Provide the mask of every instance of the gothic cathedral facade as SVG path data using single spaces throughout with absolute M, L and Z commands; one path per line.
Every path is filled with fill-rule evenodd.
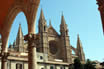
M 83 64 L 85 61 L 85 57 L 82 45 L 78 34 L 77 44 L 77 48 L 74 48 L 70 43 L 70 37 L 69 37 L 67 25 L 64 18 L 64 15 L 61 16 L 60 33 L 60 34 L 56 32 L 56 31 L 51 24 L 51 20 L 50 23 L 50 24 L 48 27 L 43 13 L 43 10 L 41 10 L 40 16 L 38 24 L 38 29 L 39 31 L 36 36 L 39 37 L 39 38 L 36 43 L 36 48 L 37 52 L 36 54 L 36 58 L 33 58 L 37 60 L 37 68 L 40 69 L 69 69 L 69 65 L 74 63 L 73 62 L 73 61 L 77 56 L 81 61 Z M 8 53 L 9 51 L 9 56 L 7 57 L 8 61 L 8 65 L 7 63 L 8 69 L 28 69 L 28 42 L 25 41 L 24 38 L 21 27 L 21 25 L 19 25 L 19 28 L 17 36 L 16 41 L 14 41 L 13 45 L 10 45 L 9 48 Z M 72 49 L 75 53 L 76 54 L 72 54 Z M 0 41 L 0 46 L 1 44 L 1 39 Z

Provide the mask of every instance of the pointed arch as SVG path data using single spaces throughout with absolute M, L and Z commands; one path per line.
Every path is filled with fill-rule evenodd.
M 3 21 L 5 22 L 2 23 L 2 27 L 0 27 L 2 30 L 0 30 L 0 32 L 2 36 L 2 65 L 1 69 L 7 69 L 7 61 L 6 57 L 8 56 L 8 41 L 11 28 L 11 27 L 13 23 L 13 21 L 17 14 L 22 11 L 22 13 L 23 11 L 25 15 L 28 23 L 28 34 L 34 34 L 35 30 L 34 32 L 34 27 L 35 23 L 34 23 L 36 20 L 36 16 L 38 8 L 40 1 L 41 0 L 27 0 L 29 1 L 25 0 L 23 0 L 21 3 L 21 0 L 15 0 L 14 3 L 11 4 L 11 6 L 8 6 L 8 11 L 6 12 L 7 14 L 6 13 L 5 17 Z M 36 56 L 34 55 L 30 58 L 27 60 L 31 61 L 31 60 L 32 57 L 32 61 L 29 66 L 30 69 L 32 68 L 36 68 L 35 64 L 37 63 L 35 62 L 33 62 L 34 61 L 36 60 L 34 59 L 33 58 Z M 31 52 L 31 51 L 30 49 L 30 53 L 27 54 L 31 54 L 35 54 L 34 53 L 32 50 L 32 53 Z
M 8 50 L 8 42 L 9 36 L 13 22 L 15 18 L 18 14 L 18 13 L 23 12 L 26 17 L 26 20 L 28 20 L 27 17 L 26 10 L 24 10 L 23 6 L 17 5 L 16 5 L 12 7 L 9 12 L 3 26 L 3 32 L 1 32 L 1 33 L 3 40 L 2 39 L 3 46 L 2 47 L 3 51 L 7 52 Z M 5 31 L 5 32 L 4 33 L 4 31 Z
M 19 12 L 15 18 L 11 27 L 10 34 L 9 37 L 12 37 L 13 36 L 13 38 L 10 40 L 12 42 L 15 40 L 19 30 L 19 28 L 21 26 L 21 31 L 23 35 L 25 35 L 28 34 L 28 31 L 27 31 L 28 30 L 27 20 L 25 15 L 24 12 Z M 21 24 L 21 25 L 20 25 Z M 12 40 L 12 41 L 11 40 Z
M 27 46 L 24 46 L 24 43 L 26 43 L 24 42 L 24 35 L 28 34 L 28 31 L 27 31 L 28 30 L 28 25 L 27 24 L 26 16 L 25 16 L 24 12 L 19 12 L 15 18 L 13 22 L 12 27 L 11 27 L 10 34 L 9 34 L 9 41 L 8 41 L 10 44 L 7 45 L 10 45 L 11 44 L 12 48 L 9 48 L 8 51 L 20 51 L 21 50 L 21 52 L 25 52 L 25 49 L 27 48 Z M 20 44 L 21 46 L 19 46 L 19 44 L 20 42 L 19 41 L 21 41 L 22 43 Z M 15 50 L 14 50 L 15 47 Z M 21 47 L 22 47 L 22 48 Z M 21 49 L 20 48 L 21 48 Z

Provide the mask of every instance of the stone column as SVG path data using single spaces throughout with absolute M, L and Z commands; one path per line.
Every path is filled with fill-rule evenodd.
M 10 53 L 7 53 L 3 52 L 2 54 L 1 52 L 1 56 L 0 54 L 2 61 L 1 59 L 2 64 L 1 65 L 1 69 L 7 69 L 7 58 L 9 54 Z
M 0 48 L 2 48 L 0 56 L 1 56 L 1 69 L 7 69 L 7 58 L 9 54 L 8 51 L 8 42 L 9 34 L 7 30 L 3 30 L 6 32 L 2 32 L 1 36 L 2 34 L 2 47 Z
M 35 34 L 29 34 L 25 36 L 25 40 L 29 41 L 28 42 L 28 69 L 37 69 L 37 62 L 36 49 L 36 39 L 37 39 Z

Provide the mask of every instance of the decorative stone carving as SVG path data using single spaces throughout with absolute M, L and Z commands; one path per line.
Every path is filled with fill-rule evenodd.
M 2 55 L 0 55 L 2 58 L 4 62 L 7 61 L 7 57 L 9 56 L 9 53 L 4 53 L 6 52 L 0 54 Z
M 24 38 L 27 42 L 28 40 L 29 46 L 35 47 L 36 47 L 37 41 L 38 43 L 39 38 L 35 36 L 37 35 L 34 34 L 29 34 L 24 37 Z M 29 48 L 30 48 L 31 47 L 29 47 Z

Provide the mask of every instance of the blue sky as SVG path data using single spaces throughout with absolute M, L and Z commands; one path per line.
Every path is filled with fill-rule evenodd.
M 49 25 L 49 20 L 51 20 L 52 25 L 56 30 L 59 34 L 60 28 L 61 18 L 62 12 L 64 15 L 65 19 L 68 26 L 70 39 L 70 44 L 75 47 L 76 47 L 77 41 L 77 34 L 81 35 L 80 36 L 80 39 L 82 43 L 86 58 L 86 59 L 88 58 L 92 60 L 95 60 L 104 61 L 104 55 L 102 55 L 104 51 L 104 37 L 102 29 L 100 14 L 98 10 L 98 7 L 96 3 L 96 0 L 41 0 L 40 7 L 39 5 L 36 21 L 36 27 L 35 29 L 37 34 L 38 28 L 38 22 L 40 14 L 41 8 L 43 8 L 44 15 L 47 22 L 47 25 Z M 26 35 L 27 33 L 27 23 L 26 18 L 23 12 L 20 12 L 16 17 L 13 23 L 12 28 L 10 34 L 9 44 L 10 43 L 12 43 L 16 38 L 17 33 L 19 25 L 21 22 L 23 34 Z

